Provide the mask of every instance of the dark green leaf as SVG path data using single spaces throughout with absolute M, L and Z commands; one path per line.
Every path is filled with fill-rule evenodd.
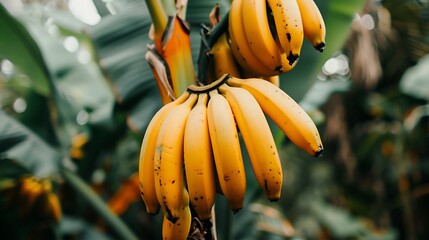
M 56 109 L 57 120 L 56 124 L 61 127 L 57 128 L 57 133 L 64 145 L 68 145 L 72 136 L 78 132 L 83 132 L 88 131 L 86 123 L 106 127 L 112 126 L 112 115 L 114 99 L 111 91 L 108 87 L 104 78 L 98 67 L 95 63 L 90 61 L 83 64 L 78 61 L 77 53 L 73 53 L 66 50 L 62 43 L 62 38 L 49 34 L 44 26 L 43 12 L 36 6 L 25 9 L 15 16 L 20 20 L 27 31 L 31 34 L 31 38 L 36 42 L 42 56 L 39 62 L 45 64 L 51 77 L 49 84 Z M 69 32 L 81 30 L 80 28 L 81 24 L 75 18 L 68 17 L 69 24 L 63 24 L 63 28 L 69 26 L 75 26 Z M 33 11 L 39 12 L 43 15 L 29 14 Z M 38 76 L 30 74 L 29 76 L 32 80 Z M 70 22 L 75 20 L 76 24 Z M 82 117 L 83 115 L 84 119 L 78 119 Z
M 8 185 L 9 184 L 2 185 L 3 181 L 8 181 L 12 179 L 16 179 L 20 176 L 28 174 L 30 174 L 30 172 L 24 167 L 16 161 L 12 159 L 7 158 L 3 158 L 0 154 L 0 191 L 4 187 Z
M 15 138 L 15 141 L 20 141 L 14 143 L 14 146 L 8 149 L 5 153 L 6 157 L 14 159 L 27 169 L 33 173 L 33 175 L 40 177 L 44 177 L 56 174 L 60 163 L 62 161 L 63 157 L 58 151 L 47 144 L 30 130 L 9 116 L 1 110 L 0 113 L 0 119 L 3 119 L 0 123 L 0 130 L 2 139 Z
M 51 78 L 50 73 L 43 59 L 42 54 L 33 38 L 17 19 L 9 14 L 2 4 L 0 4 L 0 54 L 17 65 L 29 76 L 31 76 L 34 81 L 31 82 L 31 86 L 42 95 L 46 96 L 50 94 L 49 86 L 49 82 Z
M 104 17 L 99 24 L 94 26 L 89 29 L 88 33 L 93 42 L 94 48 L 99 59 L 100 65 L 108 79 L 112 82 L 112 88 L 115 94 L 117 102 L 123 107 L 125 107 L 128 115 L 128 124 L 133 131 L 142 134 L 152 117 L 162 104 L 154 77 L 149 65 L 144 57 L 147 50 L 147 45 L 152 43 L 148 36 L 151 20 L 146 4 L 141 4 L 135 4 L 118 14 Z

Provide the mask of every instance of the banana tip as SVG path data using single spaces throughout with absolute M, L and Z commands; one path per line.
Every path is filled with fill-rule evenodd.
M 323 147 L 320 147 L 318 151 L 316 153 L 315 151 L 314 157 L 322 157 L 323 155 Z
M 289 60 L 289 65 L 291 65 L 291 66 L 298 60 L 299 56 L 299 54 L 294 54 L 290 51 L 289 55 L 287 57 L 288 62 Z
M 322 42 L 314 46 L 316 50 L 320 51 L 318 52 L 323 52 L 325 47 L 325 42 Z

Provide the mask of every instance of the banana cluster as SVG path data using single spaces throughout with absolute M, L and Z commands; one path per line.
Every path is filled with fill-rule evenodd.
M 317 6 L 313 0 L 234 0 L 231 5 L 229 15 L 228 32 L 230 40 L 230 45 L 232 53 L 239 66 L 249 75 L 261 77 L 274 76 L 291 70 L 296 64 L 299 57 L 304 37 L 319 51 L 323 51 L 325 44 L 325 38 L 326 30 L 323 18 Z
M 139 163 L 139 171 L 140 191 L 148 213 L 155 214 L 161 209 L 164 215 L 163 226 L 163 237 L 173 236 L 177 239 L 186 239 L 191 223 L 191 207 L 202 221 L 210 220 L 217 187 L 227 200 L 232 211 L 236 212 L 242 208 L 246 190 L 246 177 L 239 138 L 242 137 L 256 178 L 269 200 L 274 201 L 280 199 L 283 176 L 278 152 L 265 114 L 279 126 L 293 143 L 313 156 L 319 155 L 323 148 L 317 128 L 311 119 L 301 107 L 281 89 L 267 81 L 258 78 L 242 79 L 226 74 L 220 78 L 205 86 L 192 85 L 177 99 L 163 106 L 152 119 L 145 133 L 142 144 Z
M 11 187 L 9 196 L 8 205 L 12 211 L 16 210 L 18 212 L 18 216 L 22 218 L 30 218 L 30 216 L 36 216 L 41 219 L 53 220 L 58 223 L 60 221 L 62 213 L 61 210 L 61 205 L 57 195 L 52 190 L 52 183 L 47 179 L 39 179 L 33 176 L 25 176 L 19 180 L 15 186 Z M 19 205 L 19 209 L 15 207 Z

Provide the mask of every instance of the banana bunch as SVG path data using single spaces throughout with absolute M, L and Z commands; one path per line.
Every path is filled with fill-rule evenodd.
M 149 214 L 157 214 L 160 208 L 164 214 L 163 227 L 163 237 L 175 236 L 175 239 L 186 239 L 191 221 L 191 206 L 202 221 L 210 221 L 217 185 L 228 202 L 232 211 L 237 212 L 242 208 L 246 190 L 246 177 L 239 137 L 243 139 L 256 179 L 270 201 L 275 201 L 280 199 L 283 176 L 279 155 L 269 126 L 265 114 L 279 126 L 293 143 L 313 156 L 321 155 L 323 148 L 317 128 L 311 119 L 301 107 L 281 89 L 267 81 L 256 78 L 242 79 L 224 73 L 222 77 L 205 86 L 191 85 L 175 100 L 163 106 L 152 119 L 144 135 L 139 162 L 139 178 L 141 195 Z
M 47 179 L 39 179 L 33 176 L 27 176 L 20 178 L 16 185 L 10 187 L 8 196 L 10 197 L 7 201 L 8 205 L 12 211 L 17 211 L 19 219 L 28 219 L 35 216 L 41 219 L 52 220 L 58 223 L 60 221 L 62 213 L 61 210 L 61 205 L 57 195 L 52 190 L 52 183 Z
M 255 77 L 265 77 L 278 75 L 290 71 L 296 64 L 299 57 L 304 37 L 319 51 L 323 51 L 325 44 L 325 35 L 326 31 L 324 21 L 320 12 L 313 0 L 234 0 L 231 5 L 229 14 L 228 29 L 228 33 L 230 40 L 230 47 L 234 57 L 242 71 Z

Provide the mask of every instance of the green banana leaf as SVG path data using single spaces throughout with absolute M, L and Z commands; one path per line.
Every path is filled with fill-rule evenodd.
M 58 150 L 47 144 L 45 141 L 35 134 L 29 129 L 8 115 L 2 110 L 0 110 L 0 147 L 1 145 L 0 154 L 7 158 L 13 159 L 34 175 L 40 177 L 54 176 L 58 174 L 60 162 L 64 159 Z
M 5 18 L 10 17 L 8 26 L 15 30 L 6 38 L 1 38 L 0 46 L 5 49 L 1 49 L 0 53 L 9 59 L 19 61 L 14 63 L 28 75 L 34 84 L 39 85 L 33 89 L 41 89 L 48 88 L 49 92 L 46 90 L 37 92 L 44 95 L 49 99 L 53 99 L 57 116 L 57 132 L 60 139 L 67 145 L 73 135 L 79 132 L 88 132 L 88 126 L 77 122 L 78 116 L 87 116 L 85 121 L 91 125 L 108 128 L 112 126 L 113 114 L 113 95 L 97 65 L 93 62 L 89 61 L 83 64 L 78 61 L 77 53 L 67 51 L 62 43 L 63 37 L 50 35 L 45 26 L 45 19 L 54 19 L 54 24 L 67 32 L 73 32 L 77 35 L 82 35 L 84 25 L 68 14 L 61 14 L 49 11 L 44 11 L 42 6 L 33 5 L 20 11 L 13 18 L 5 10 L 1 16 Z M 3 42 L 3 39 L 11 39 L 15 38 L 24 39 L 21 35 L 28 36 L 30 42 L 20 51 L 8 52 L 5 46 L 11 49 L 21 49 L 20 41 L 12 42 Z M 45 71 L 46 83 L 38 83 L 40 78 L 37 72 Z M 41 66 L 36 70 L 24 71 L 28 65 Z M 23 61 L 32 59 L 38 64 L 28 63 Z M 30 14 L 38 11 L 40 15 Z M 30 50 L 28 46 L 34 46 Z
M 10 60 L 21 68 L 27 75 L 31 75 L 34 80 L 31 84 L 31 87 L 37 90 L 42 95 L 46 96 L 50 94 L 49 82 L 51 78 L 48 68 L 44 62 L 42 54 L 32 37 L 18 21 L 12 16 L 9 13 L 1 3 L 0 6 L 0 55 Z
M 148 10 L 144 3 L 126 3 L 127 7 L 121 7 L 122 11 L 114 15 L 108 15 L 101 19 L 100 23 L 87 29 L 87 33 L 90 38 L 100 66 L 104 74 L 111 84 L 116 99 L 116 103 L 126 112 L 128 125 L 131 130 L 141 137 L 151 118 L 162 105 L 155 80 L 149 65 L 144 58 L 147 49 L 146 45 L 152 43 L 148 36 L 151 20 Z
M 8 158 L 4 156 L 0 155 L 0 191 L 11 186 L 15 184 L 15 180 L 20 177 L 26 175 L 28 176 L 32 173 L 17 161 L 13 159 Z M 0 140 L 1 143 L 3 141 L 1 140 Z M 1 150 L 0 150 L 1 153 L 3 151 Z

